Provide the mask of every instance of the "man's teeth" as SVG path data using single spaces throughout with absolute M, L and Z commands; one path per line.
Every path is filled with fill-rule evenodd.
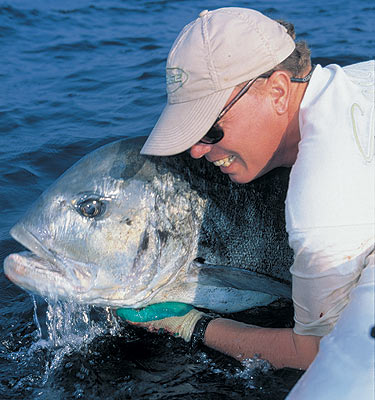
M 234 161 L 235 157 L 234 155 L 227 157 L 223 159 L 219 160 L 213 162 L 214 165 L 220 167 L 220 166 L 229 167 L 233 161 Z

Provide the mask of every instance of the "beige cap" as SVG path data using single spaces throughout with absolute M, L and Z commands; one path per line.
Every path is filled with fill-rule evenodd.
M 252 79 L 273 68 L 289 56 L 295 48 L 295 43 L 282 25 L 254 10 L 242 8 L 223 8 L 212 11 L 203 10 L 196 20 L 185 26 L 175 41 L 168 56 L 166 70 L 166 78 L 168 101 L 158 121 L 141 150 L 141 154 L 158 155 L 173 155 L 187 150 L 204 136 L 216 120 L 236 85 Z

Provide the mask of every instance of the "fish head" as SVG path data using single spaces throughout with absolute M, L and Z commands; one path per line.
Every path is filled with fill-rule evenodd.
M 133 152 L 122 140 L 105 146 L 89 154 L 73 166 L 45 191 L 26 214 L 11 230 L 10 234 L 30 251 L 8 256 L 4 265 L 6 275 L 14 282 L 23 288 L 48 297 L 68 298 L 83 303 L 114 307 L 119 306 L 138 307 L 147 305 L 158 291 L 174 278 L 179 268 L 189 262 L 195 251 L 197 226 L 192 212 L 191 191 L 188 187 L 185 194 L 182 183 L 179 192 L 175 186 L 175 182 L 168 173 L 160 174 L 149 157 L 139 155 L 137 146 Z M 200 208 L 194 203 L 195 212 Z

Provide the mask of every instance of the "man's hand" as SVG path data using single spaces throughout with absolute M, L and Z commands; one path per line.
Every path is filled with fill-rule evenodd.
M 166 331 L 172 335 L 183 338 L 187 342 L 191 341 L 192 334 L 197 323 L 205 314 L 195 309 L 190 305 L 184 303 L 172 302 L 161 303 L 153 304 L 142 309 L 120 308 L 116 310 L 117 315 L 121 318 L 134 325 L 143 327 L 150 331 Z

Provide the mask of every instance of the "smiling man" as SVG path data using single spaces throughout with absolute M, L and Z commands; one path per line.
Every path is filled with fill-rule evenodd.
M 188 151 L 194 159 L 204 157 L 236 183 L 247 183 L 280 166 L 292 166 L 286 204 L 286 218 L 290 244 L 296 257 L 292 266 L 295 325 L 294 329 L 268 329 L 251 326 L 221 318 L 211 319 L 194 309 L 167 304 L 151 306 L 137 312 L 137 318 L 131 310 L 117 310 L 119 316 L 152 330 L 164 329 L 189 341 L 196 340 L 238 359 L 250 358 L 256 354 L 268 360 L 276 367 L 307 368 L 318 352 L 320 339 L 335 329 L 351 332 L 366 349 L 374 345 L 369 334 L 374 322 L 374 169 L 374 62 L 370 61 L 342 68 L 336 65 L 325 66 L 311 66 L 309 50 L 304 42 L 294 42 L 294 33 L 292 24 L 274 21 L 254 10 L 237 8 L 225 8 L 212 11 L 202 11 L 197 19 L 184 28 L 173 45 L 167 60 L 167 82 L 168 102 L 142 150 L 143 154 L 166 156 Z M 337 349 L 344 352 L 345 347 L 338 338 Z M 162 317 L 158 317 L 159 307 L 163 307 Z
M 205 156 L 208 161 L 212 162 L 237 183 L 247 183 L 276 167 L 293 165 L 297 156 L 299 136 L 298 119 L 298 109 L 312 71 L 302 79 L 290 77 L 290 73 L 283 71 L 276 71 L 271 74 L 261 75 L 249 81 L 242 89 L 235 88 L 226 105 L 211 129 L 202 139 L 190 148 L 191 157 L 198 158 Z M 243 96 L 252 88 L 253 96 Z M 303 83 L 303 85 L 293 85 L 293 83 Z

